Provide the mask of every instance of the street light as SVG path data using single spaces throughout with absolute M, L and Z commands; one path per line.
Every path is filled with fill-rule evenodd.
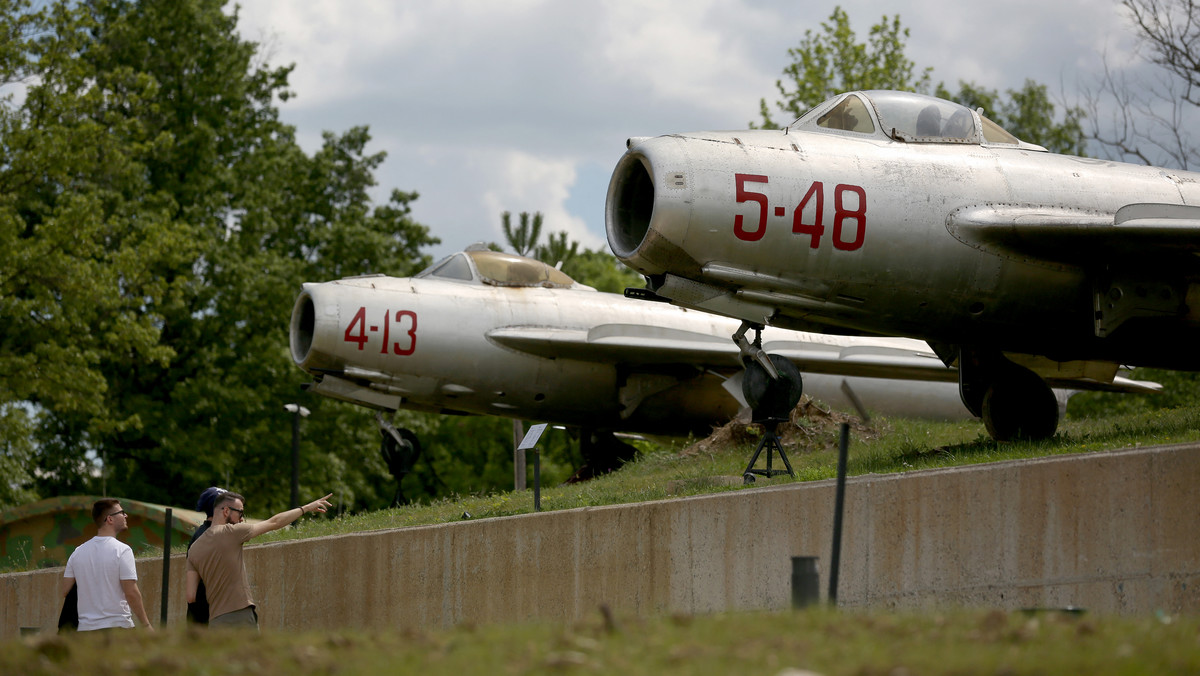
M 300 506 L 299 501 L 299 449 L 300 417 L 306 417 L 310 414 L 310 410 L 303 406 L 289 402 L 284 409 L 293 414 L 292 437 L 292 470 L 291 493 L 291 504 L 293 508 Z

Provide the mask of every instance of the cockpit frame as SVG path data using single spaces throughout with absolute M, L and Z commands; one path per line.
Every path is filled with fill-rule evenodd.
M 975 110 L 951 101 L 917 93 L 879 90 L 842 93 L 815 107 L 790 125 L 789 129 L 863 137 L 885 138 L 891 141 L 911 143 L 978 145 L 989 147 L 1007 147 L 1045 151 L 1042 147 L 1022 141 L 982 114 L 982 109 Z
M 509 287 L 569 288 L 582 286 L 562 271 L 540 261 L 510 253 L 495 251 L 484 248 L 469 248 L 465 251 L 456 253 L 442 259 L 415 275 L 416 278 L 433 278 L 451 281 L 472 282 L 492 286 Z

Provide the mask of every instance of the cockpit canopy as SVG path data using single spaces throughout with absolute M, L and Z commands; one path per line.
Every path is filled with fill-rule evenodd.
M 463 252 L 454 254 L 434 264 L 417 274 L 417 278 L 429 277 L 462 281 L 479 281 L 486 285 L 509 287 L 530 287 L 563 288 L 578 286 L 572 278 L 559 270 L 540 261 L 513 254 L 482 249 L 471 248 Z
M 792 128 L 819 131 L 848 132 L 854 134 L 881 135 L 896 141 L 915 143 L 944 143 L 1013 146 L 1025 149 L 1045 149 L 1021 141 L 979 112 L 947 100 L 909 92 L 873 90 L 845 93 L 818 105 L 793 123 Z

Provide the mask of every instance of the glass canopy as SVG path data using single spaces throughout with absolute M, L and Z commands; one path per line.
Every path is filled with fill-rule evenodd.
M 559 270 L 540 261 L 509 253 L 486 250 L 468 250 L 445 258 L 417 274 L 417 278 L 430 277 L 467 281 L 478 279 L 482 283 L 496 286 L 519 287 L 542 287 L 565 288 L 576 284 L 573 279 Z
M 867 134 L 882 134 L 896 141 L 930 143 L 995 144 L 1029 146 L 983 115 L 957 103 L 916 93 L 880 90 L 873 90 L 839 95 L 814 108 L 796 121 L 793 127 Z

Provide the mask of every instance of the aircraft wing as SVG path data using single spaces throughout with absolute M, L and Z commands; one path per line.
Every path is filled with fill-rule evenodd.
M 804 372 L 852 376 L 903 379 L 918 381 L 958 382 L 958 369 L 945 367 L 932 351 L 927 352 L 899 347 L 864 345 L 844 347 L 817 345 L 803 342 L 773 341 L 764 343 L 764 350 L 769 353 L 784 355 Z M 1045 377 L 1047 383 L 1053 388 L 1058 389 L 1142 393 L 1155 393 L 1163 390 L 1160 383 L 1148 381 L 1138 381 L 1116 375 L 1111 382 L 1082 377 Z
M 590 329 L 514 326 L 487 331 L 488 338 L 511 349 L 544 357 L 631 364 L 686 363 L 707 368 L 726 369 L 740 366 L 740 353 L 730 340 L 708 334 L 636 324 L 603 324 Z M 786 357 L 803 372 L 851 376 L 938 382 L 958 382 L 957 369 L 947 368 L 933 352 L 904 346 L 870 345 L 843 346 L 815 341 L 774 340 L 763 342 L 764 351 Z M 1051 387 L 1062 389 L 1149 393 L 1161 391 L 1161 385 L 1153 382 L 1137 381 L 1118 376 L 1111 383 L 1084 378 L 1046 378 Z
M 963 208 L 951 213 L 946 226 L 951 234 L 968 245 L 1006 257 L 1033 258 L 1067 264 L 1093 264 L 1097 261 L 1121 260 L 1127 262 L 1155 263 L 1161 265 L 1164 260 L 1183 260 L 1194 267 L 1197 263 L 1195 253 L 1200 253 L 1200 207 L 1168 204 L 1130 204 L 1120 209 L 1115 216 L 1080 209 L 1021 205 L 984 204 Z
M 635 324 L 604 324 L 588 330 L 544 327 L 507 327 L 488 331 L 489 338 L 510 348 L 548 358 L 563 357 L 588 361 L 617 362 L 631 364 L 687 363 L 712 368 L 741 367 L 740 351 L 729 338 L 693 332 Z M 855 376 L 953 382 L 957 380 L 956 370 L 946 368 L 933 352 L 901 347 L 875 346 L 848 346 L 803 341 L 764 341 L 764 349 L 792 360 L 801 371 Z
M 1079 390 L 1151 394 L 1161 392 L 1164 388 L 1160 383 L 1149 381 L 1142 381 L 1134 380 L 1121 376 L 1115 376 L 1111 383 L 1088 379 L 1070 379 L 1046 378 L 1046 382 L 1054 389 Z
M 686 362 L 709 367 L 740 367 L 739 351 L 730 339 L 701 333 L 636 324 L 602 324 L 589 329 L 519 326 L 497 328 L 486 332 L 489 339 L 506 347 L 542 357 L 637 364 L 653 364 Z

